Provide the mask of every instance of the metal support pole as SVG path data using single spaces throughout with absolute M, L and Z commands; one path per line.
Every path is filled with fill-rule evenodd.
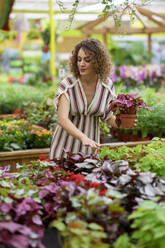
M 53 0 L 49 0 L 49 10 L 50 26 L 50 51 L 51 55 L 50 64 L 50 71 L 52 81 L 54 79 L 56 74 L 55 59 L 55 27 L 53 17 L 54 14 L 53 9 Z

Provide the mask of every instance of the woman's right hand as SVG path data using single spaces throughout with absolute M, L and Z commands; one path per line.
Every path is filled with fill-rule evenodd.
M 83 144 L 83 145 L 88 146 L 90 146 L 92 148 L 99 148 L 100 146 L 100 144 L 99 144 L 86 136 L 85 134 L 81 139 L 81 140 Z

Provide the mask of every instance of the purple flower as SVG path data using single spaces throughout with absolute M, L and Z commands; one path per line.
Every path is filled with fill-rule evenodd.
M 161 71 L 163 75 L 164 73 L 165 75 L 165 67 L 163 66 Z
M 141 71 L 143 72 L 140 72 L 139 76 L 139 80 L 143 81 L 145 78 L 145 71 Z
M 21 203 L 17 205 L 16 210 L 17 216 L 25 215 L 27 212 L 41 209 L 42 207 L 35 202 L 32 198 L 28 197 L 24 199 Z
M 46 173 L 46 177 L 50 179 L 53 179 L 54 178 L 53 174 L 49 171 L 47 172 Z
M 120 66 L 120 75 L 122 78 L 126 78 L 127 77 L 126 74 L 126 69 L 124 65 L 122 66 Z
M 25 248 L 29 247 L 29 241 L 28 243 L 29 238 L 21 234 L 21 235 L 18 234 L 10 235 L 7 233 L 3 233 L 3 232 L 2 233 L 1 232 L 0 243 L 5 246 L 1 246 L 3 247 L 7 247 L 20 248 Z
M 2 230 L 6 230 L 10 232 L 11 233 L 13 233 L 18 232 L 27 236 L 27 235 L 31 235 L 32 232 L 30 228 L 27 227 L 17 223 L 11 222 L 1 222 L 0 225 L 0 233 Z
M 38 194 L 41 199 L 45 198 L 45 197 L 51 193 L 56 194 L 58 191 L 60 187 L 53 183 L 48 185 L 47 185 L 42 188 L 39 192 Z
M 46 213 L 47 211 L 49 215 L 50 214 L 54 211 L 54 202 L 46 202 L 44 205 L 44 207 L 46 211 Z
M 112 82 L 120 82 L 121 80 L 122 79 L 118 76 L 117 76 L 115 71 L 113 71 L 111 76 Z
M 42 222 L 40 217 L 35 215 L 35 216 L 32 217 L 33 224 L 34 223 L 37 225 L 42 225 Z
M 10 203 L 0 203 L 0 211 L 7 214 L 12 208 L 12 204 Z

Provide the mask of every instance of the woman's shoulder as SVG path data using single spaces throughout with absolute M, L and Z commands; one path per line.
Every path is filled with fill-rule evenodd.
M 109 76 L 107 79 L 107 82 L 106 83 L 102 82 L 102 85 L 109 90 L 113 90 L 114 87 L 113 82 Z
M 72 75 L 67 77 L 66 77 L 61 81 L 60 86 L 60 87 L 64 89 L 73 87 L 77 82 L 77 81 Z

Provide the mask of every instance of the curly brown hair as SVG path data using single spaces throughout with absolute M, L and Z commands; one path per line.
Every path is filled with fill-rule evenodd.
M 72 52 L 72 55 L 69 62 L 70 70 L 75 77 L 78 78 L 80 74 L 78 68 L 77 63 L 78 57 L 78 53 L 81 48 L 85 51 L 83 52 L 87 52 L 92 55 L 92 56 L 94 60 L 94 65 L 96 73 L 101 80 L 105 83 L 107 83 L 107 78 L 110 76 L 112 65 L 111 59 L 107 49 L 104 46 L 99 40 L 91 38 L 88 38 L 84 40 L 77 44 Z

